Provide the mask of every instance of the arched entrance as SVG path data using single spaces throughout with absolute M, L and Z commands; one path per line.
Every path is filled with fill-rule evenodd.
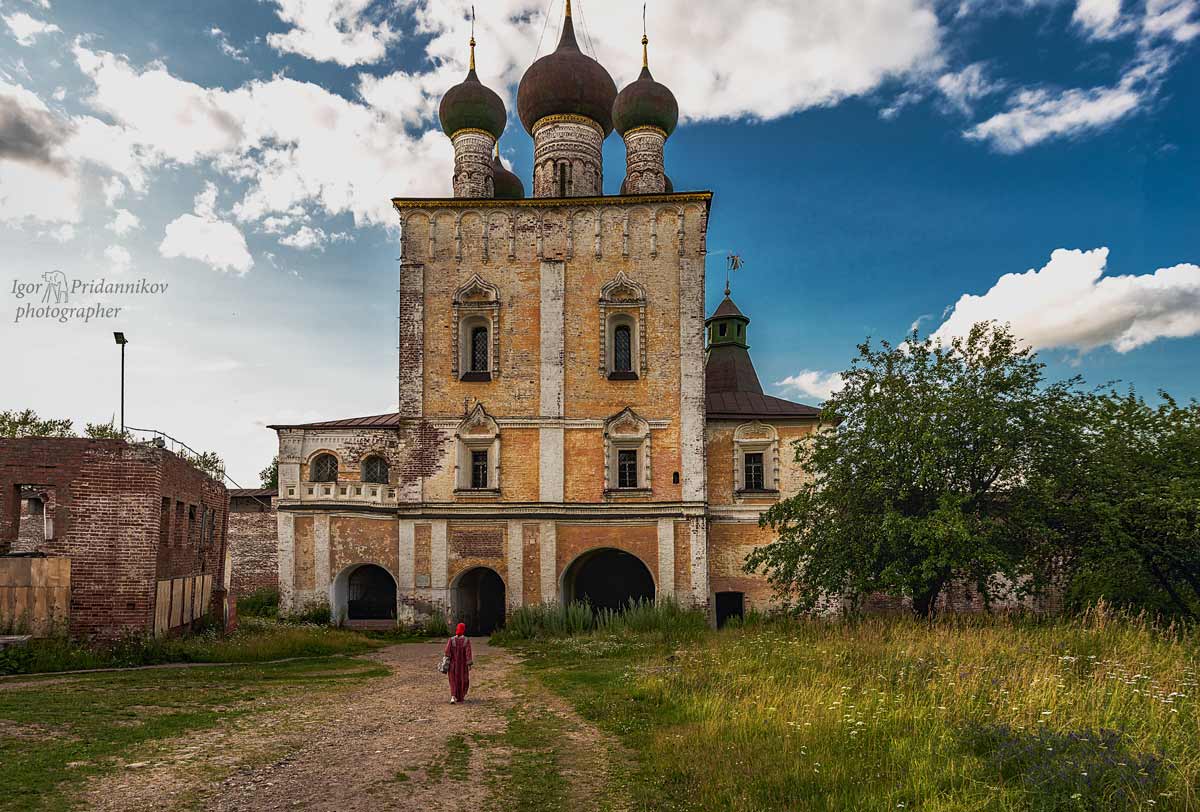
M 655 597 L 655 584 L 649 569 L 637 556 L 615 548 L 603 548 L 584 553 L 568 566 L 562 577 L 562 594 L 564 603 L 587 602 L 595 609 L 608 609 L 620 611 L 628 606 L 631 601 L 653 601 Z
M 506 600 L 505 585 L 501 577 L 492 569 L 485 567 L 476 567 L 462 573 L 456 580 L 453 592 L 453 612 L 452 625 L 458 622 L 466 623 L 468 636 L 488 635 L 504 625 Z
M 336 577 L 331 585 L 331 608 L 335 621 L 359 622 L 370 621 L 395 622 L 397 615 L 397 587 L 393 576 L 383 567 L 372 564 L 357 564 L 346 568 Z

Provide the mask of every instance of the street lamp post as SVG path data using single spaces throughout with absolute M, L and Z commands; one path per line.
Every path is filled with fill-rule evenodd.
M 120 428 L 122 437 L 124 437 L 125 431 L 125 346 L 128 342 L 123 332 L 114 332 L 115 343 L 121 346 L 121 366 L 120 389 Z

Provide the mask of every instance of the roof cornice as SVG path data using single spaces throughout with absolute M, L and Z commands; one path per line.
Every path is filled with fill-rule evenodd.
M 511 207 L 534 208 L 577 208 L 587 206 L 612 206 L 651 203 L 703 203 L 706 208 L 710 207 L 713 196 L 711 191 L 693 192 L 558 198 L 533 198 L 513 199 L 477 198 L 392 198 L 393 207 L 399 211 L 407 209 L 442 208 L 504 208 Z

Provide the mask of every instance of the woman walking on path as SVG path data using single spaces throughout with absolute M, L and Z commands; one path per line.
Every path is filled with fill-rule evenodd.
M 455 703 L 464 701 L 469 688 L 469 671 L 473 663 L 473 658 L 470 640 L 465 637 L 466 626 L 463 622 L 457 625 L 455 636 L 450 638 L 446 644 L 445 655 L 449 660 L 449 668 L 448 673 L 451 696 L 450 703 Z

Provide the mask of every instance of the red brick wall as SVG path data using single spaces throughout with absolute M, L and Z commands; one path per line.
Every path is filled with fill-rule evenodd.
M 19 536 L 19 486 L 26 483 L 54 487 L 54 538 L 41 545 L 47 553 L 71 557 L 71 634 L 110 636 L 128 632 L 152 632 L 157 579 L 212 572 L 215 586 L 223 584 L 228 498 L 225 488 L 166 450 L 112 440 L 24 438 L 0 440 L 0 553 L 9 549 Z M 196 517 L 190 538 L 186 538 L 186 525 L 174 527 L 177 503 L 184 505 L 184 524 L 192 507 Z M 161 526 L 163 498 L 171 500 L 167 528 Z M 212 534 L 200 532 L 206 516 L 212 524 Z
M 229 514 L 229 529 L 228 536 L 232 562 L 231 589 L 236 596 L 244 596 L 261 589 L 278 589 L 278 563 L 277 516 L 274 508 L 263 512 L 246 512 L 234 511 Z

